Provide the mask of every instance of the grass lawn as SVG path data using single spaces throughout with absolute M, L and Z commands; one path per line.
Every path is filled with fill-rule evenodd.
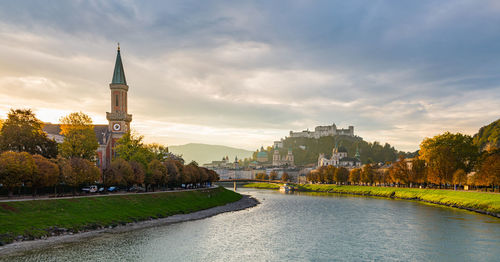
M 479 192 L 455 191 L 451 190 L 429 189 L 406 188 L 386 187 L 362 186 L 340 186 L 328 184 L 307 184 L 305 185 L 299 185 L 298 189 L 302 191 L 341 193 L 359 194 L 384 197 L 393 197 L 407 199 L 412 199 L 429 201 L 434 203 L 448 205 L 454 205 L 463 207 L 476 209 L 499 214 L 500 212 L 500 194 L 485 193 Z M 279 189 L 279 184 L 254 183 L 245 185 L 247 187 L 274 189 Z
M 242 196 L 230 190 L 220 188 L 194 191 L 161 193 L 155 194 L 135 194 L 115 196 L 44 200 L 12 202 L 6 202 L 0 203 L 0 241 L 7 243 L 11 242 L 16 236 L 21 235 L 37 238 L 48 234 L 47 228 L 54 227 L 70 229 L 75 231 L 103 226 L 108 226 L 149 219 L 150 217 L 157 218 L 183 213 L 188 213 L 221 205 L 239 200 Z
M 278 189 L 280 188 L 280 184 L 276 184 L 270 183 L 260 182 L 262 183 L 250 183 L 242 186 L 245 187 L 251 188 L 268 189 Z

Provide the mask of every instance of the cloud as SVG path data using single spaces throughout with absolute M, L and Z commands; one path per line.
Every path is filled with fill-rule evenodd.
M 402 150 L 416 150 L 421 139 L 447 130 L 472 134 L 480 127 L 498 118 L 500 105 L 500 53 L 498 24 L 500 9 L 496 1 L 376 1 L 326 1 L 313 4 L 306 1 L 269 2 L 239 1 L 72 1 L 54 3 L 34 1 L 6 2 L 0 9 L 0 113 L 12 107 L 33 107 L 43 120 L 53 122 L 69 112 L 82 111 L 90 114 L 97 123 L 106 123 L 104 112 L 109 111 L 109 84 L 114 64 L 116 41 L 121 43 L 125 71 L 129 85 L 129 110 L 133 115 L 133 128 L 145 135 L 147 140 L 171 144 L 194 142 L 228 145 L 254 149 L 287 135 L 290 130 L 300 130 L 334 122 L 340 127 L 354 125 L 356 133 L 370 141 L 388 142 Z

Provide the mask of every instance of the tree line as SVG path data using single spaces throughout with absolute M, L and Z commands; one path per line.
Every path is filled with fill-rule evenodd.
M 448 187 L 452 186 L 459 187 L 464 185 L 496 188 L 500 183 L 500 149 L 491 147 L 487 150 L 481 151 L 473 141 L 471 136 L 446 132 L 431 138 L 427 138 L 422 141 L 417 156 L 409 159 L 401 155 L 398 161 L 389 164 L 366 164 L 361 168 L 353 169 L 349 171 L 342 167 L 338 168 L 331 166 L 321 167 L 307 174 L 306 180 L 315 183 L 344 183 L 372 185 L 376 184 L 385 185 L 422 186 Z
M 157 144 L 143 144 L 143 136 L 138 136 L 128 133 L 118 140 L 116 148 L 117 155 L 112 161 L 110 166 L 102 172 L 96 165 L 96 151 L 99 145 L 94 130 L 94 126 L 90 117 L 80 112 L 72 113 L 60 119 L 61 125 L 61 133 L 64 137 L 64 141 L 59 145 L 43 131 L 43 124 L 30 109 L 10 109 L 6 120 L 0 122 L 0 185 L 7 190 L 9 196 L 13 195 L 16 189 L 23 187 L 29 187 L 35 196 L 40 188 L 54 187 L 56 194 L 58 186 L 72 187 L 74 194 L 80 186 L 98 183 L 108 186 L 113 185 L 127 188 L 133 185 L 144 185 L 146 189 L 186 186 L 191 187 L 203 186 L 219 179 L 218 175 L 213 171 L 200 167 L 194 162 L 184 165 L 182 158 L 169 153 L 167 147 Z
M 255 179 L 260 180 L 277 180 L 279 176 L 279 175 L 275 170 L 271 171 L 269 175 L 265 173 L 259 173 L 255 174 Z M 282 182 L 286 182 L 290 181 L 290 177 L 288 173 L 287 172 L 283 172 L 280 178 L 280 179 Z

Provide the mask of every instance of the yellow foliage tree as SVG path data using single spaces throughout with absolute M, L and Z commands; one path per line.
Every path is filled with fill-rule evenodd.
M 0 156 L 0 182 L 8 191 L 8 196 L 10 197 L 13 195 L 14 189 L 22 186 L 24 182 L 28 181 L 35 169 L 35 165 L 34 161 L 32 157 L 29 153 L 25 152 L 21 152 L 5 151 Z

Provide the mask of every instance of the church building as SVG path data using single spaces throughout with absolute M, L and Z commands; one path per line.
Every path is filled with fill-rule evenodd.
M 116 154 L 114 149 L 117 141 L 119 139 L 126 133 L 130 131 L 130 123 L 132 120 L 132 115 L 128 113 L 127 108 L 128 110 L 127 93 L 129 88 L 127 84 L 120 53 L 120 47 L 118 46 L 115 66 L 111 83 L 109 85 L 111 93 L 110 101 L 111 103 L 111 112 L 106 112 L 106 117 L 108 121 L 108 128 L 103 140 L 99 142 L 99 147 L 97 151 L 97 158 L 98 156 L 97 164 L 101 169 L 105 169 L 110 163 L 112 159 Z
M 331 165 L 336 167 L 355 168 L 361 167 L 360 154 L 358 148 L 354 158 L 348 157 L 347 149 L 343 146 L 338 147 L 336 143 L 334 148 L 333 148 L 331 157 L 329 158 L 324 154 L 320 154 L 318 158 L 318 167 Z
M 132 120 L 132 115 L 128 113 L 127 93 L 129 88 L 127 84 L 123 67 L 120 51 L 120 47 L 118 45 L 117 53 L 113 75 L 111 83 L 109 84 L 110 90 L 110 95 L 111 111 L 106 113 L 108 125 L 94 125 L 94 131 L 99 145 L 96 154 L 96 165 L 102 170 L 108 167 L 116 153 L 114 149 L 117 141 L 119 139 L 130 130 L 130 123 Z M 64 138 L 61 134 L 60 124 L 54 124 L 46 123 L 43 129 L 47 134 L 49 138 L 53 139 L 59 143 L 63 142 Z

